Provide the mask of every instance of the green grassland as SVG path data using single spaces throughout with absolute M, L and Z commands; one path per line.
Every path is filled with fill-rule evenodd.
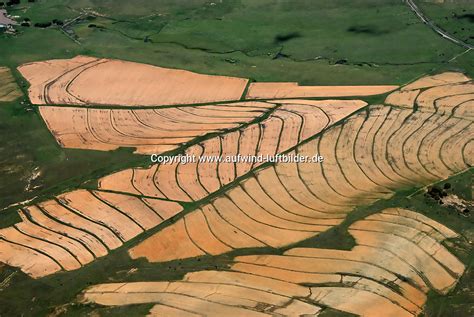
M 34 3 L 23 2 L 11 10 L 12 14 L 31 19 L 32 24 L 57 20 L 66 21 L 87 11 L 82 20 L 68 26 L 81 44 L 77 44 L 55 27 L 45 29 L 20 27 L 18 36 L 0 36 L 1 55 L 0 64 L 15 67 L 24 62 L 54 58 L 64 58 L 82 54 L 123 59 L 214 74 L 223 74 L 251 78 L 258 81 L 295 81 L 305 84 L 403 84 L 421 75 L 435 70 L 456 69 L 472 72 L 474 68 L 470 62 L 447 62 L 463 49 L 444 40 L 420 22 L 404 3 L 398 0 L 320 1 L 305 0 L 293 1 L 244 0 L 220 1 L 137 1 L 131 2 L 123 0 L 111 1 L 73 0 L 40 0 Z
M 417 2 L 419 6 L 427 16 L 429 16 L 438 26 L 447 31 L 454 36 L 467 43 L 474 45 L 474 7 L 472 1 L 461 0 L 442 3 L 437 3 L 433 1 L 419 0 Z

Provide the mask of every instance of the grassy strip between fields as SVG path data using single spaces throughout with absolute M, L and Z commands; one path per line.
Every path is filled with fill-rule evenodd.
M 9 286 L 5 287 L 0 298 L 0 314 L 12 316 L 24 314 L 34 316 L 43 316 L 53 311 L 61 312 L 61 316 L 82 316 L 97 309 L 101 316 L 142 316 L 152 305 L 135 305 L 118 308 L 110 308 L 93 305 L 76 304 L 76 297 L 82 290 L 90 285 L 107 282 L 158 281 L 174 280 L 182 278 L 186 273 L 200 270 L 227 269 L 234 256 L 252 254 L 280 254 L 287 249 L 258 248 L 244 249 L 213 257 L 208 256 L 162 263 L 150 263 L 143 259 L 131 260 L 127 254 L 127 249 L 137 241 L 133 240 L 108 255 L 76 271 L 60 273 L 36 280 L 32 279 L 15 269 L 6 267 L 1 272 L 2 280 L 14 273 Z M 352 238 L 347 232 L 347 228 L 356 221 L 390 207 L 401 207 L 419 212 L 447 226 L 461 234 L 461 238 L 444 242 L 446 247 L 458 257 L 468 268 L 456 288 L 446 296 L 441 296 L 431 293 L 425 310 L 431 316 L 443 316 L 448 312 L 456 312 L 456 316 L 469 316 L 472 291 L 472 266 L 474 259 L 472 251 L 473 225 L 473 217 L 472 213 L 467 217 L 461 215 L 456 211 L 441 205 L 421 193 L 408 198 L 406 197 L 414 191 L 404 191 L 387 200 L 381 200 L 369 206 L 362 206 L 353 211 L 342 224 L 315 237 L 291 246 L 296 247 L 300 246 L 322 248 L 349 249 L 355 244 Z M 452 186 L 451 192 L 467 200 L 472 200 L 472 180 L 474 173 L 472 169 L 440 183 L 449 182 Z M 176 219 L 172 219 L 159 226 L 158 230 Z M 331 311 L 326 311 L 326 316 L 334 316 Z

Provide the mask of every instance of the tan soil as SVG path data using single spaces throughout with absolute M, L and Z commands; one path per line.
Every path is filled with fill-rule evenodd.
M 238 150 L 240 131 L 236 131 L 234 132 L 228 133 L 223 136 L 221 144 L 222 144 L 222 153 L 223 157 L 234 157 L 238 154 Z M 219 177 L 221 184 L 228 184 L 233 181 L 236 177 L 236 165 L 241 163 L 235 162 L 237 163 L 231 162 L 221 162 L 218 167 L 218 171 Z
M 452 118 L 447 120 L 444 124 L 438 126 L 424 139 L 420 146 L 418 158 L 420 162 L 426 170 L 430 171 L 430 173 L 435 175 L 440 179 L 448 178 L 452 172 L 449 167 L 444 164 L 439 154 L 442 153 L 442 146 L 452 136 L 462 132 L 470 124 L 467 120 L 463 120 L 455 118 Z
M 54 60 L 25 64 L 17 68 L 30 83 L 30 98 L 34 104 L 75 104 L 80 105 L 84 103 L 93 104 L 135 106 L 169 105 L 199 103 L 234 100 L 239 100 L 246 86 L 247 79 L 220 76 L 204 75 L 182 70 L 170 69 L 149 65 L 117 60 L 96 59 L 88 57 L 79 56 L 69 60 Z
M 144 231 L 135 222 L 123 214 L 102 202 L 96 198 L 89 192 L 85 190 L 77 190 L 58 196 L 59 199 L 64 201 L 67 206 L 86 217 L 102 224 L 106 226 L 116 233 L 123 241 L 127 241 Z
M 387 177 L 391 180 L 392 184 L 398 188 L 409 187 L 413 186 L 413 182 L 409 179 L 403 177 L 396 173 L 391 165 L 391 161 L 387 160 L 388 155 L 387 150 L 388 141 L 393 134 L 394 133 L 399 130 L 405 120 L 411 115 L 412 111 L 408 110 L 403 110 L 393 109 L 387 116 L 382 126 L 377 131 L 372 132 L 376 134 L 372 146 L 373 146 L 372 150 L 373 160 L 375 164 L 372 168 L 376 167 Z
M 208 254 L 215 255 L 221 254 L 226 252 L 233 251 L 230 247 L 218 240 L 210 230 L 205 217 L 201 211 L 193 212 L 185 216 L 184 219 L 188 235 L 189 235 L 192 241 Z
M 366 221 L 373 220 L 378 221 L 382 221 L 388 223 L 399 224 L 411 228 L 415 229 L 424 233 L 428 235 L 432 238 L 438 240 L 436 241 L 441 242 L 447 238 L 441 233 L 434 228 L 422 222 L 412 219 L 408 217 L 400 216 L 397 214 L 390 214 L 383 212 L 385 213 L 379 213 L 371 215 L 365 218 Z
M 102 178 L 98 180 L 98 187 L 103 189 L 114 190 L 112 191 L 131 193 L 131 194 L 140 195 L 141 193 L 133 186 L 131 182 L 134 177 L 134 169 L 126 169 L 128 170 L 123 170 L 109 175 Z M 163 195 L 163 197 L 157 196 L 164 199 Z
M 413 108 L 414 106 L 415 101 L 420 92 L 420 90 L 399 90 L 401 91 L 396 91 L 387 96 L 385 103 L 386 104 L 400 107 Z
M 330 274 L 338 274 L 343 272 L 349 275 L 357 275 L 369 278 L 370 279 L 396 281 L 397 277 L 383 268 L 378 267 L 377 264 L 349 261 L 351 260 L 339 259 L 326 259 L 289 256 L 267 255 L 260 255 L 252 256 L 237 256 L 234 261 L 265 266 L 270 267 L 309 273 Z
M 235 187 L 226 194 L 240 210 L 247 215 L 258 222 L 270 225 L 279 228 L 298 231 L 319 232 L 329 229 L 331 226 L 318 225 L 312 224 L 305 224 L 289 221 L 275 216 L 270 212 L 273 210 L 266 210 L 254 202 L 252 198 L 240 187 Z
M 284 316 L 300 316 L 305 315 L 318 316 L 322 309 L 321 307 L 314 305 L 308 304 L 304 302 L 297 300 L 292 300 L 290 303 L 283 308 L 278 309 L 274 310 L 274 313 L 280 314 Z
M 340 310 L 367 317 L 378 317 L 382 316 L 389 317 L 413 317 L 414 315 L 386 298 L 368 291 L 355 289 L 356 288 L 328 287 L 311 287 L 312 292 L 311 299 L 334 308 Z
M 341 218 L 345 217 L 345 213 L 343 213 L 341 208 L 330 204 L 321 199 L 309 190 L 302 181 L 298 174 L 298 169 L 306 165 L 312 165 L 316 163 L 280 163 L 271 168 L 263 170 L 258 174 L 258 179 L 264 190 L 276 201 L 287 209 L 308 217 L 321 218 Z M 275 187 L 272 183 L 280 185 Z
M 82 56 L 76 56 L 75 58 L 69 59 L 61 59 L 46 61 L 29 63 L 19 66 L 18 69 L 22 76 L 26 78 L 30 84 L 29 93 L 29 98 L 33 104 L 44 104 L 46 103 L 44 94 L 46 85 L 55 80 L 63 74 L 88 63 L 96 62 L 97 58 Z
M 361 220 L 351 225 L 351 229 L 356 229 L 360 230 L 378 232 L 404 238 L 414 243 L 427 254 L 454 273 L 459 276 L 464 270 L 464 266 L 460 261 L 450 254 L 448 250 L 437 241 L 426 234 L 414 228 L 407 227 L 402 225 L 373 220 L 371 221 Z
M 360 169 L 375 183 L 380 185 L 385 188 L 389 189 L 393 189 L 395 184 L 392 180 L 385 175 L 382 171 L 377 168 L 372 155 L 372 149 L 376 136 L 376 132 L 384 123 L 384 119 L 386 118 L 391 108 L 383 106 L 376 106 L 371 109 L 371 115 L 369 116 L 359 132 L 354 147 L 356 150 L 354 153 L 355 160 Z
M 188 194 L 192 200 L 199 200 L 205 197 L 209 194 L 206 190 L 201 184 L 198 177 L 197 168 L 198 162 L 190 162 L 186 164 L 177 164 L 177 174 L 175 177 L 177 182 L 182 190 Z M 202 155 L 203 149 L 201 145 L 196 145 L 186 149 L 185 154 L 186 155 L 197 158 Z
M 163 200 L 147 198 L 142 198 L 143 203 L 144 202 L 149 206 L 158 214 L 165 220 L 170 218 L 183 210 L 183 207 L 179 204 L 175 202 L 172 202 Z
M 8 265 L 21 268 L 20 269 L 25 273 L 29 275 L 33 278 L 38 278 L 58 272 L 62 269 L 58 264 L 48 257 L 30 248 L 29 248 L 3 240 L 0 240 L 0 261 Z
M 47 201 L 39 204 L 38 206 L 50 215 L 62 222 L 79 229 L 84 230 L 93 234 L 97 237 L 109 248 L 114 249 L 122 245 L 122 241 L 107 227 L 103 225 L 100 225 L 74 213 L 65 208 L 54 201 Z
M 145 257 L 149 262 L 165 261 L 193 257 L 194 257 L 206 254 L 194 245 L 186 231 L 183 218 L 174 223 L 174 224 L 163 229 L 144 241 L 133 247 L 129 251 L 130 256 L 134 259 Z M 175 243 L 179 240 L 179 244 Z
M 441 149 L 440 156 L 443 162 L 453 171 L 459 170 L 458 171 L 462 170 L 466 168 L 467 164 L 473 165 L 472 158 L 474 156 L 474 152 L 472 150 L 472 141 L 474 138 L 474 124 L 471 124 L 460 133 L 457 134 L 450 137 L 446 143 L 444 143 Z M 471 142 L 471 148 L 470 152 L 466 152 L 469 150 L 468 146 Z M 464 153 L 458 149 L 464 148 Z
M 246 98 L 249 99 L 261 99 L 284 98 L 294 98 L 317 97 L 336 97 L 359 96 L 365 96 L 381 94 L 397 89 L 399 86 L 318 86 L 300 86 L 296 83 L 292 82 L 284 83 L 276 83 L 270 82 L 268 83 L 251 83 L 248 90 Z
M 214 316 L 218 317 L 225 316 L 270 316 L 270 315 L 257 312 L 243 308 L 235 307 L 217 303 L 214 302 L 180 294 L 170 293 L 106 293 L 84 292 L 84 302 L 92 302 L 103 305 L 112 306 L 137 304 L 152 303 L 160 303 L 167 306 L 175 307 L 179 307 L 180 309 L 196 313 L 202 316 Z
M 237 147 L 241 156 L 252 155 L 274 155 L 276 151 L 281 152 L 298 143 L 305 137 L 311 136 L 319 132 L 330 122 L 339 120 L 343 115 L 363 107 L 366 103 L 359 101 L 335 101 L 331 100 L 327 102 L 321 101 L 312 101 L 305 104 L 288 104 L 278 110 L 262 123 L 262 134 L 257 124 L 250 125 L 241 132 L 233 132 L 225 134 L 222 139 L 214 138 L 205 141 L 201 144 L 190 147 L 185 152 L 191 155 L 215 156 L 220 155 L 224 157 L 237 154 Z M 223 185 L 227 184 L 248 171 L 251 166 L 258 166 L 258 164 L 247 163 L 203 162 L 198 164 L 198 176 L 194 164 L 177 164 L 158 167 L 158 172 L 154 172 L 155 166 L 148 169 L 135 169 L 133 180 L 134 188 L 132 187 L 129 192 L 137 194 L 137 189 L 146 196 L 174 199 L 183 201 L 198 200 L 217 190 Z M 110 190 L 127 191 L 117 187 L 115 178 L 119 175 L 115 174 L 109 182 L 107 177 L 100 180 L 101 188 Z M 174 168 L 177 168 L 178 179 L 173 178 Z M 301 127 L 301 137 L 298 137 L 298 132 Z M 303 117 L 304 121 L 296 120 L 294 119 Z M 328 114 L 330 121 L 324 121 Z M 259 144 L 259 150 L 255 153 L 257 144 Z M 282 137 L 278 143 L 278 136 L 290 136 Z M 155 183 L 151 184 L 153 174 Z M 130 170 L 125 174 L 130 175 Z M 322 111 L 324 107 L 326 114 Z M 125 179 L 122 183 L 126 183 Z
M 455 116 L 462 118 L 466 118 L 469 119 L 474 120 L 474 100 L 470 100 L 470 101 L 462 103 L 456 108 L 454 112 Z
M 207 192 L 212 193 L 218 190 L 221 186 L 219 178 L 217 174 L 218 168 L 218 162 L 205 162 L 198 162 L 197 169 L 198 177 L 200 182 Z M 213 138 L 205 141 L 201 143 L 204 150 L 202 155 L 205 157 L 216 157 L 221 155 L 221 142 L 220 138 Z
M 358 245 L 349 251 L 325 249 L 307 248 L 297 248 L 288 250 L 283 254 L 287 255 L 305 257 L 326 259 L 342 259 L 370 264 L 374 264 L 379 267 L 395 275 L 403 276 L 411 281 L 415 286 L 412 285 L 400 279 L 391 282 L 398 287 L 401 293 L 408 299 L 420 307 L 423 305 L 426 300 L 425 292 L 429 291 L 428 287 L 415 269 L 397 256 L 385 250 L 366 246 L 360 246 Z M 312 279 L 306 279 L 298 283 L 311 283 Z M 342 274 L 345 272 L 339 272 Z
M 261 131 L 259 125 L 251 125 L 245 129 L 240 133 L 239 146 L 239 153 L 244 157 L 251 156 L 255 156 L 257 152 L 258 141 L 261 136 Z M 241 162 L 238 164 L 236 164 L 236 175 L 239 176 L 244 175 L 250 171 L 254 165 L 253 162 L 248 161 L 246 162 Z
M 460 236 L 450 229 L 443 225 L 419 213 L 411 211 L 406 209 L 396 208 L 389 208 L 382 210 L 384 214 L 396 215 L 398 216 L 412 219 L 427 225 L 434 228 L 439 232 L 443 234 L 447 238 L 454 238 Z
M 74 270 L 80 268 L 81 266 L 80 262 L 64 249 L 54 244 L 43 241 L 29 236 L 12 227 L 7 228 L 0 230 L 0 236 L 1 238 L 11 242 L 30 247 L 31 248 L 40 251 L 53 259 L 65 270 Z
M 279 141 L 281 133 L 283 128 L 283 124 L 282 120 L 272 115 L 267 121 L 266 119 L 261 126 L 262 132 L 259 145 L 257 149 L 257 155 L 261 155 L 266 156 L 266 155 L 273 156 L 277 154 Z M 253 168 L 262 164 L 260 163 L 255 163 Z
M 78 262 L 82 265 L 84 265 L 94 260 L 93 254 L 88 251 L 83 245 L 75 240 L 68 237 L 49 230 L 30 222 L 23 211 L 20 215 L 22 219 L 21 223 L 16 224 L 16 228 L 17 228 L 23 233 L 33 238 L 44 240 L 48 241 L 57 245 L 64 249 L 74 256 Z
M 474 83 L 465 83 L 467 84 L 450 85 L 437 87 L 428 89 L 421 93 L 420 94 L 417 99 L 417 105 L 421 111 L 435 111 L 435 104 L 436 100 L 448 96 L 466 94 L 470 93 L 474 93 Z
M 395 291 L 385 286 L 373 281 L 368 279 L 351 276 L 345 276 L 342 283 L 355 289 L 366 291 L 379 295 L 387 299 L 401 307 L 416 316 L 418 316 L 422 312 L 422 308 L 416 305 L 406 298 Z
M 348 251 L 340 250 L 305 248 L 290 249 L 282 255 L 252 255 L 236 257 L 229 271 L 201 271 L 186 274 L 181 282 L 148 282 L 104 284 L 91 287 L 83 293 L 84 301 L 107 305 L 123 305 L 141 303 L 158 303 L 174 307 L 175 303 L 163 301 L 164 292 L 179 296 L 187 294 L 179 308 L 187 310 L 198 298 L 210 301 L 204 305 L 207 309 L 213 303 L 256 310 L 265 311 L 259 303 L 273 306 L 272 312 L 293 313 L 297 314 L 318 312 L 320 308 L 291 298 L 309 298 L 314 302 L 340 310 L 364 316 L 416 316 L 421 312 L 431 287 L 444 293 L 453 285 L 444 288 L 447 280 L 457 281 L 440 263 L 461 274 L 465 267 L 439 243 L 447 236 L 456 235 L 447 228 L 420 214 L 407 210 L 391 208 L 350 225 L 349 232 L 356 238 L 357 246 Z M 202 217 L 192 225 L 202 228 L 206 225 Z M 209 231 L 198 244 L 207 244 Z M 243 192 L 236 192 L 234 197 L 229 193 L 229 198 L 242 197 Z M 187 235 L 183 234 L 179 241 L 187 241 Z M 208 212 L 206 218 L 215 211 L 207 207 Z M 211 230 L 218 227 L 208 221 Z M 197 237 L 202 229 L 190 234 Z M 178 252 L 190 249 L 181 247 Z M 203 311 L 190 309 L 194 312 L 204 313 Z M 227 210 L 231 207 L 221 204 Z M 170 237 L 168 232 L 163 239 Z M 238 204 L 245 206 L 245 201 Z M 160 250 L 159 244 L 155 249 Z
M 276 153 L 281 153 L 289 149 L 294 146 L 299 142 L 300 138 L 299 134 L 302 127 L 303 118 L 298 111 L 290 112 L 292 111 L 285 111 L 280 108 L 275 112 L 274 116 L 280 119 L 283 123 L 279 138 L 279 141 Z M 317 127 L 314 128 L 318 129 L 315 132 L 311 131 L 310 134 L 314 134 L 322 130 Z
M 305 297 L 309 295 L 308 289 L 302 286 L 270 278 L 249 274 L 237 272 L 215 271 L 200 271 L 188 273 L 184 276 L 183 281 L 196 282 L 209 282 L 223 284 L 229 284 L 252 288 L 291 297 L 292 296 Z
M 233 202 L 226 198 L 219 198 L 214 201 L 213 205 L 223 218 L 233 225 L 249 235 L 269 246 L 278 247 L 308 238 L 314 235 L 314 233 L 308 232 L 303 232 L 278 228 L 265 223 L 261 223 L 244 214 Z
M 162 198 L 166 197 L 157 188 L 154 182 L 154 176 L 157 169 L 159 165 L 155 165 L 148 168 L 139 168 L 133 169 L 133 175 L 129 173 L 128 182 L 133 183 L 133 187 L 139 191 L 143 195 L 151 197 Z M 110 188 L 110 186 L 104 184 L 102 188 L 106 189 Z M 127 171 L 132 171 L 131 169 Z
M 430 129 L 434 128 L 428 121 L 432 115 L 431 113 L 418 112 L 409 116 L 407 120 L 411 124 L 403 124 L 395 131 L 394 131 L 386 145 L 387 154 L 390 165 L 396 174 L 408 180 L 412 183 L 426 181 L 425 176 L 426 172 L 421 175 L 410 169 L 407 163 L 407 159 L 414 161 L 418 160 L 417 152 L 419 147 L 410 147 L 405 143 L 410 142 L 412 145 L 414 141 L 414 137 L 418 136 L 423 137 L 427 134 L 417 132 L 426 128 Z
M 405 178 L 411 177 L 411 179 L 415 180 L 419 183 L 426 184 L 439 180 L 441 178 L 424 167 L 420 161 L 419 156 L 420 151 L 425 147 L 421 147 L 422 143 L 432 136 L 436 139 L 436 128 L 445 126 L 447 117 L 434 117 L 430 118 L 414 133 L 409 137 L 405 139 L 403 146 L 404 153 L 403 153 L 408 169 L 405 169 Z M 429 156 L 439 156 L 439 152 L 425 154 Z
M 70 226 L 65 225 L 52 219 L 48 217 L 36 206 L 29 206 L 26 210 L 29 215 L 34 221 L 42 226 L 47 228 L 60 234 L 64 236 L 67 236 L 77 240 L 84 244 L 96 257 L 100 257 L 107 254 L 107 250 L 100 240 L 88 233 L 84 231 L 79 230 Z
M 449 274 L 441 265 L 416 244 L 403 238 L 387 233 L 383 233 L 354 229 L 350 229 L 349 232 L 355 239 L 357 244 L 371 246 L 378 248 L 384 249 L 396 254 L 408 263 L 416 268 L 419 272 L 423 272 L 424 277 L 428 280 L 433 288 L 444 294 L 452 288 L 456 282 L 456 279 Z
M 136 147 L 136 153 L 145 154 L 161 153 L 171 150 L 192 139 L 206 134 L 236 127 L 240 124 L 250 121 L 261 115 L 261 112 L 248 112 L 247 117 L 229 116 L 222 118 L 220 113 L 233 113 L 214 110 L 205 111 L 202 106 L 194 108 L 199 116 L 182 111 L 175 118 L 172 113 L 180 109 L 136 110 L 118 110 L 73 108 L 44 106 L 39 108 L 42 117 L 60 145 L 67 148 L 93 149 L 107 151 L 123 147 Z
M 391 196 L 391 192 L 387 189 L 371 180 L 358 165 L 355 159 L 354 149 L 358 149 L 355 144 L 356 140 L 360 137 L 359 133 L 366 120 L 366 114 L 357 114 L 341 128 L 341 132 L 339 138 L 340 141 L 336 148 L 336 157 L 345 178 L 350 185 L 359 191 L 364 195 L 378 198 L 387 198 Z
M 167 199 L 188 202 L 192 201 L 191 197 L 181 188 L 177 182 L 176 177 L 176 171 L 180 163 L 178 162 L 172 162 L 174 163 L 162 164 L 157 167 L 157 171 L 154 176 L 154 181 L 156 185 Z
M 330 283 L 339 283 L 342 278 L 340 274 L 330 274 L 301 272 L 289 269 L 271 267 L 263 265 L 252 264 L 250 263 L 237 262 L 231 266 L 231 270 L 246 273 L 258 276 L 265 277 L 281 281 L 298 284 L 309 283 L 319 284 Z
M 283 219 L 302 224 L 313 224 L 336 225 L 340 223 L 345 216 L 345 214 L 340 215 L 328 215 L 314 211 L 310 211 L 307 215 L 299 215 L 296 211 L 300 208 L 306 208 L 293 199 L 283 199 L 282 202 L 286 202 L 286 204 L 277 204 L 277 199 L 267 194 L 257 181 L 255 178 L 250 178 L 242 182 L 241 186 L 250 197 L 260 206 L 271 214 Z M 280 164 L 279 166 L 285 165 L 287 164 Z M 286 194 L 285 198 L 288 193 L 282 192 Z
M 147 316 L 148 317 L 159 317 L 163 316 L 176 317 L 187 317 L 200 316 L 196 313 L 194 313 L 183 310 L 176 308 L 159 304 L 160 305 L 154 305 Z
M 204 214 L 209 225 L 209 227 L 213 233 L 219 240 L 233 248 L 244 248 L 249 246 L 260 247 L 264 246 L 263 242 L 258 241 L 231 224 L 225 221 L 221 215 L 217 212 L 213 205 L 209 204 L 202 207 L 203 214 Z
M 474 94 L 458 94 L 460 95 L 449 96 L 445 97 L 435 100 L 435 106 L 440 114 L 446 113 L 448 115 L 454 112 L 454 116 L 455 115 L 461 118 L 467 118 L 474 119 L 474 114 L 473 105 L 472 103 L 474 99 Z
M 150 229 L 156 226 L 161 222 L 161 218 L 149 207 L 138 198 L 131 196 L 105 192 L 98 191 L 94 191 L 94 193 L 97 197 L 113 206 L 129 216 L 145 229 Z
M 346 213 L 353 208 L 351 201 L 344 197 L 333 189 L 328 183 L 325 178 L 325 174 L 323 173 L 322 164 L 297 164 L 297 172 L 293 172 L 293 174 L 299 177 L 306 185 L 307 190 L 309 191 L 320 200 L 324 201 L 325 203 L 334 206 L 329 210 L 340 213 Z M 316 153 L 320 154 L 319 148 L 320 142 L 320 138 L 317 138 L 307 143 L 302 145 L 297 148 L 297 154 L 299 155 L 312 157 Z M 331 159 L 335 159 L 325 157 L 324 160 Z
M 402 87 L 401 90 L 411 90 L 427 88 L 432 87 L 465 82 L 471 79 L 465 75 L 461 73 L 453 72 L 446 72 L 431 76 L 426 76 L 422 78 L 417 80 L 412 83 Z

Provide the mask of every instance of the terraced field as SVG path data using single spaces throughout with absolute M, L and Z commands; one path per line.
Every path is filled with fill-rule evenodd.
M 157 304 L 150 310 L 150 316 L 188 316 L 200 315 L 219 316 L 223 314 L 253 316 L 292 316 L 308 314 L 318 315 L 324 306 L 363 316 L 418 316 L 426 300 L 426 294 L 431 290 L 445 294 L 453 287 L 464 270 L 464 265 L 441 244 L 443 240 L 458 236 L 454 232 L 442 225 L 413 211 L 401 209 L 388 209 L 356 222 L 348 228 L 358 245 L 349 251 L 309 248 L 293 248 L 280 255 L 253 255 L 236 257 L 228 271 L 201 271 L 189 273 L 180 281 L 158 282 L 137 282 L 101 284 L 87 288 L 81 296 L 82 302 L 104 305 L 124 305 L 150 303 Z
M 138 304 L 154 304 L 149 315 L 317 315 L 328 307 L 363 316 L 416 316 L 422 311 L 430 291 L 446 294 L 455 286 L 466 268 L 442 243 L 458 236 L 453 230 L 413 211 L 397 208 L 388 209 L 352 223 L 347 231 L 357 243 L 351 250 L 290 247 L 341 225 L 354 209 L 392 197 L 396 192 L 413 190 L 439 181 L 469 169 L 474 163 L 474 95 L 472 80 L 461 73 L 446 73 L 422 78 L 388 95 L 384 105 L 371 105 L 361 100 L 342 100 L 278 99 L 298 96 L 302 90 L 296 86 L 294 92 L 276 89 L 271 96 L 255 94 L 252 98 L 272 98 L 271 100 L 243 101 L 240 94 L 216 95 L 215 104 L 190 105 L 211 100 L 174 91 L 163 100 L 152 94 L 167 88 L 156 88 L 147 98 L 132 94 L 129 101 L 108 99 L 113 93 L 78 99 L 66 96 L 75 84 L 91 81 L 87 69 L 120 62 L 84 57 L 71 60 L 40 62 L 19 67 L 30 83 L 31 100 L 44 106 L 39 107 L 41 115 L 58 142 L 63 147 L 106 151 L 124 147 L 135 147 L 138 154 L 162 154 L 171 150 L 191 156 L 219 159 L 154 164 L 147 167 L 125 169 L 99 179 L 97 188 L 83 187 L 67 191 L 46 200 L 38 200 L 20 209 L 21 222 L 0 230 L 0 262 L 18 268 L 35 279 L 82 269 L 119 248 L 126 248 L 131 263 L 156 263 L 219 255 L 258 248 L 265 251 L 234 257 L 229 268 L 192 272 L 178 280 L 105 283 L 89 287 L 80 294 L 79 302 L 115 306 Z M 308 98 L 320 90 L 320 96 L 370 95 L 391 91 L 395 86 L 341 87 L 322 87 L 311 88 L 300 96 Z M 143 65 L 138 67 L 169 76 L 183 76 L 198 81 L 207 76 Z M 253 161 L 255 157 L 273 157 L 277 155 L 308 157 L 310 161 L 288 162 Z M 119 73 L 116 80 L 105 75 L 98 81 L 113 82 L 110 89 L 120 89 L 122 80 Z M 223 78 L 224 81 L 241 83 L 241 79 Z M 135 110 L 136 105 L 158 107 Z M 310 160 L 316 156 L 324 158 L 317 162 Z M 115 108 L 129 103 L 129 109 Z M 227 156 L 240 159 L 226 161 Z
M 38 105 L 47 104 L 65 104 L 82 105 L 89 104 L 131 106 L 149 106 L 200 103 L 233 100 L 239 100 L 246 86 L 247 79 L 234 78 L 228 77 L 203 75 L 181 70 L 168 69 L 149 65 L 108 59 L 101 59 L 84 56 L 78 56 L 72 59 L 64 60 L 54 60 L 24 64 L 17 69 L 31 84 L 29 92 L 31 102 Z
M 306 239 L 337 224 L 356 206 L 371 204 L 377 200 L 390 197 L 395 191 L 425 185 L 448 177 L 472 166 L 474 155 L 473 149 L 474 128 L 472 121 L 446 115 L 379 106 L 370 106 L 367 111 L 355 114 L 341 124 L 330 128 L 308 142 L 298 146 L 288 154 L 311 155 L 318 153 L 325 158 L 322 164 L 306 163 L 279 163 L 254 172 L 251 177 L 240 182 L 217 198 L 130 250 L 132 258 L 146 257 L 151 261 L 164 261 L 207 254 L 215 255 L 238 248 L 265 246 L 280 247 Z M 187 198 L 174 195 L 173 199 L 187 202 Z M 183 194 L 192 191 L 183 185 L 181 190 Z M 178 191 L 179 180 L 171 182 Z M 204 234 L 202 227 L 207 224 L 209 229 Z M 159 180 L 159 168 L 153 179 Z M 194 226 L 200 228 L 198 232 L 191 231 Z M 221 248 L 215 248 L 215 244 L 220 242 Z M 170 185 L 169 174 L 166 178 Z
M 175 149 L 187 142 L 210 133 L 222 132 L 229 129 L 234 129 L 243 124 L 249 123 L 262 116 L 272 109 L 276 105 L 262 102 L 248 102 L 229 105 L 218 105 L 194 107 L 179 107 L 162 109 L 142 110 L 94 109 L 44 106 L 39 108 L 41 115 L 58 142 L 64 147 L 107 151 L 123 147 L 136 147 L 136 153 L 145 154 L 160 153 Z

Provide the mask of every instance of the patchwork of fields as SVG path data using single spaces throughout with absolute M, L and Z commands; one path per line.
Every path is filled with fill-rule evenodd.
M 441 181 L 470 169 L 474 163 L 474 83 L 464 73 L 448 72 L 424 77 L 404 86 L 324 86 L 304 87 L 291 84 L 248 84 L 246 79 L 210 76 L 132 63 L 81 56 L 73 59 L 37 62 L 20 66 L 19 71 L 31 84 L 28 93 L 48 128 L 61 147 L 105 151 L 131 146 L 139 154 L 181 154 L 193 156 L 273 156 L 281 154 L 324 157 L 323 162 L 221 162 L 217 161 L 175 162 L 123 169 L 99 179 L 96 187 L 85 186 L 22 205 L 18 212 L 22 221 L 0 230 L 0 262 L 19 269 L 35 280 L 79 272 L 124 248 L 130 262 L 171 263 L 196 258 L 236 254 L 225 268 L 188 272 L 180 279 L 139 280 L 101 283 L 79 289 L 74 302 L 107 306 L 149 305 L 149 316 L 236 315 L 317 315 L 329 309 L 365 316 L 416 316 L 422 312 L 429 292 L 445 294 L 454 289 L 466 266 L 444 244 L 444 240 L 460 238 L 460 234 L 412 209 L 389 208 L 354 221 L 346 230 L 356 244 L 349 250 L 293 246 L 340 227 L 357 208 L 390 199 L 398 192 L 408 191 Z M 387 93 L 385 104 L 368 104 L 361 96 Z M 159 76 L 180 82 L 185 87 L 206 87 L 210 90 L 169 87 Z M 94 92 L 89 86 L 103 87 L 110 83 L 108 93 Z M 87 74 L 102 65 L 114 71 L 99 70 L 100 76 Z M 213 85 L 223 85 L 215 95 Z

